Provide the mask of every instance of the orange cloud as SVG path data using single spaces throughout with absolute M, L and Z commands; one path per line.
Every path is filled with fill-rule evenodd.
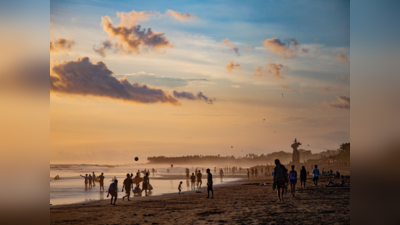
M 337 53 L 337 55 L 334 51 L 334 54 L 336 54 L 336 58 L 337 58 L 341 61 L 345 62 L 349 62 L 349 60 L 347 56 L 346 55 L 346 51 L 344 47 L 342 47 L 341 50 L 342 51 Z
M 235 64 L 233 60 L 231 61 L 230 61 L 228 65 L 225 66 L 225 68 L 228 72 L 232 72 L 234 70 L 241 70 L 241 66 L 239 64 Z
M 225 44 L 236 52 L 237 55 L 240 55 L 238 51 L 238 47 L 237 47 L 234 45 L 232 43 L 229 38 L 227 38 L 221 42 L 224 44 Z
M 290 58 L 295 58 L 296 56 L 294 53 L 285 43 L 281 42 L 279 38 L 272 38 L 270 39 L 266 39 L 263 43 L 263 47 L 265 48 L 272 53 L 274 53 L 278 54 L 279 57 L 283 59 Z M 297 40 L 295 46 L 297 46 Z
M 164 35 L 163 33 L 155 32 L 152 31 L 151 28 L 145 29 L 141 29 L 141 26 L 135 24 L 139 21 L 147 20 L 149 13 L 147 12 L 133 12 L 127 13 L 117 13 L 117 16 L 121 18 L 121 24 L 115 27 L 113 26 L 111 18 L 107 16 L 102 17 L 102 27 L 108 34 L 111 40 L 107 40 L 100 44 L 100 46 L 94 46 L 94 50 L 98 53 L 104 57 L 106 49 L 114 49 L 114 51 L 120 52 L 127 55 L 133 53 L 140 54 L 144 51 L 158 51 L 167 48 L 174 47 Z M 112 40 L 113 38 L 117 38 L 117 42 L 113 43 Z
M 58 38 L 51 42 L 50 43 L 50 53 L 57 53 L 61 51 L 62 51 L 66 52 L 71 51 L 72 46 L 75 44 L 74 40 L 70 39 Z
M 192 14 L 188 13 L 182 13 L 171 10 L 168 10 L 165 14 L 170 16 L 176 19 L 183 21 L 190 21 L 196 19 L 197 17 Z
M 262 72 L 263 67 L 261 66 L 257 66 L 253 74 L 255 77 L 262 77 L 263 75 L 263 70 Z
M 286 67 L 281 64 L 269 63 L 266 65 L 270 68 L 269 72 L 272 73 L 275 78 L 282 79 L 287 79 L 284 77 L 280 76 L 280 71 L 284 69 L 286 69 L 284 68 Z
M 50 69 L 50 91 L 53 92 L 86 96 L 87 95 L 99 97 L 104 97 L 131 102 L 142 103 L 166 103 L 174 105 L 180 105 L 177 99 L 165 93 L 163 90 L 149 87 L 145 84 L 141 85 L 136 82 L 132 84 L 125 78 L 116 79 L 113 75 L 113 72 L 107 68 L 106 64 L 100 61 L 98 62 L 94 61 L 90 62 L 88 57 L 83 57 L 70 61 L 63 61 L 59 64 L 54 63 Z

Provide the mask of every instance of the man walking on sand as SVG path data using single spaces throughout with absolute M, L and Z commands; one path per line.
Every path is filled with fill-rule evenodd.
M 124 187 L 125 189 L 126 195 L 122 198 L 124 202 L 124 198 L 127 197 L 128 201 L 132 201 L 128 198 L 130 198 L 130 192 L 133 186 L 132 183 L 132 179 L 130 177 L 129 173 L 128 173 L 126 178 L 123 183 L 122 192 L 124 191 Z
M 247 173 L 248 179 L 249 180 L 250 173 L 249 169 L 247 169 Z
M 202 179 L 201 181 L 202 177 L 202 174 L 199 169 L 197 176 L 197 187 L 200 188 L 201 188 L 202 183 Z
M 213 184 L 212 175 L 210 171 L 210 169 L 207 169 L 206 171 L 208 175 L 207 176 L 207 190 L 208 196 L 205 198 L 209 198 L 209 194 L 211 190 L 212 193 L 212 197 L 210 198 L 214 198 L 213 191 Z
M 274 181 L 273 188 L 274 190 L 276 186 L 278 190 L 278 194 L 279 202 L 284 201 L 284 196 L 283 198 L 285 187 L 285 183 L 286 185 L 287 178 L 286 173 L 287 175 L 287 169 L 281 164 L 279 159 L 276 159 L 275 162 L 276 167 L 274 169 Z M 282 199 L 281 197 L 282 194 Z M 282 189 L 282 193 L 281 191 Z
M 302 165 L 302 168 L 300 172 L 301 190 L 302 188 L 303 190 L 303 185 L 305 189 L 306 186 L 307 172 L 304 165 L 303 167 Z
M 318 181 L 320 173 L 319 168 L 318 170 L 317 165 L 315 165 L 315 167 L 313 171 L 313 176 L 314 174 L 313 181 L 314 183 L 317 188 L 318 182 Z
M 110 184 L 108 191 L 107 199 L 111 193 L 112 198 L 111 196 L 111 206 L 113 203 L 113 198 L 114 200 L 114 206 L 115 204 L 117 199 L 118 193 L 118 180 L 114 180 L 114 182 Z

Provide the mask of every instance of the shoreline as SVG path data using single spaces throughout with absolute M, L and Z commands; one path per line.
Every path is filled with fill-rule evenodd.
M 110 197 L 106 199 L 104 199 L 94 200 L 81 202 L 65 204 L 50 205 L 50 208 L 62 207 L 63 206 L 84 205 L 87 205 L 91 203 L 106 201 L 110 202 L 111 197 Z M 135 197 L 131 196 L 131 201 L 141 201 L 152 198 L 153 199 L 162 196 L 169 195 L 173 195 L 175 194 L 179 196 L 179 192 L 177 190 L 176 192 L 170 193 L 166 193 L 155 195 L 147 196 Z M 221 183 L 216 184 L 212 187 L 218 187 L 222 185 L 228 185 L 235 182 L 245 179 L 245 178 L 241 177 L 243 178 L 234 178 L 239 180 L 237 180 L 229 181 Z M 204 186 L 200 189 L 185 191 L 180 192 L 183 193 L 194 193 L 199 190 L 203 191 L 204 189 L 206 192 L 207 186 L 205 185 L 201 185 Z M 119 192 L 117 193 L 121 193 L 122 196 L 126 193 L 124 192 Z M 163 180 L 168 180 L 170 179 L 164 178 L 160 179 Z M 122 199 L 118 199 L 117 202 L 122 201 Z M 108 193 L 105 190 L 104 193 Z M 182 179 L 180 178 L 175 178 L 178 179 Z

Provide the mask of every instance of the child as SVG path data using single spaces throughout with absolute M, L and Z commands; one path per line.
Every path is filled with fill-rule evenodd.
M 289 174 L 290 183 L 292 196 L 294 197 L 295 195 L 295 186 L 297 182 L 297 171 L 294 170 L 295 166 L 293 164 L 291 167 L 292 169 Z
M 318 180 L 320 173 L 319 169 L 317 167 L 319 166 L 315 165 L 315 169 L 313 171 L 313 181 L 316 187 L 318 186 Z
M 179 192 L 179 196 L 181 193 L 182 187 L 181 187 L 183 182 L 181 181 L 178 187 Z

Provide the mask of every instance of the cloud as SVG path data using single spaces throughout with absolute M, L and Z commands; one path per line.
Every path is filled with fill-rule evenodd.
M 240 88 L 240 85 L 231 85 L 231 87 L 236 88 Z
M 263 75 L 263 70 L 262 72 L 263 67 L 261 66 L 257 66 L 253 74 L 255 77 L 262 77 Z
M 61 51 L 66 52 L 71 51 L 72 46 L 75 44 L 74 40 L 70 39 L 59 38 L 57 39 L 56 39 L 51 42 L 50 43 L 50 53 L 57 53 Z
M 102 56 L 105 56 L 105 49 L 114 49 L 114 51 L 120 52 L 126 55 L 134 53 L 136 54 L 140 54 L 144 51 L 151 51 L 158 52 L 166 48 L 174 47 L 165 36 L 163 33 L 155 32 L 152 31 L 151 28 L 145 29 L 141 29 L 141 26 L 136 24 L 139 21 L 147 20 L 149 12 L 139 12 L 133 11 L 129 13 L 117 13 L 117 17 L 121 17 L 121 23 L 115 27 L 113 26 L 111 18 L 107 16 L 102 17 L 102 22 L 101 24 L 104 30 L 108 33 L 110 39 L 105 41 L 98 47 L 93 49 Z M 117 39 L 118 42 L 112 43 L 112 39 Z
M 54 63 L 50 69 L 50 91 L 60 93 L 80 95 L 86 96 L 87 95 L 99 97 L 104 97 L 131 102 L 142 103 L 166 103 L 174 105 L 180 105 L 177 99 L 167 94 L 162 90 L 148 87 L 146 84 L 141 85 L 135 82 L 131 84 L 126 78 L 117 79 L 113 76 L 113 72 L 101 61 L 97 62 L 96 61 L 90 62 L 88 57 L 82 57 L 75 60 L 69 61 L 63 61 L 59 64 Z
M 329 87 L 321 88 L 318 90 L 322 93 L 331 92 L 332 90 L 332 88 L 328 86 Z
M 336 96 L 337 100 L 333 102 L 330 103 L 330 106 L 336 108 L 346 109 L 350 109 L 350 97 L 346 96 Z
M 225 66 L 225 68 L 228 72 L 232 72 L 234 70 L 241 70 L 241 66 L 239 64 L 235 64 L 233 60 L 231 61 L 230 61 L 228 65 Z
M 227 45 L 229 47 L 235 51 L 238 56 L 240 55 L 238 49 L 239 48 L 232 44 L 232 43 L 229 38 L 226 38 L 226 39 L 222 41 L 222 43 Z
M 125 77 L 131 82 L 135 81 L 139 83 L 146 83 L 146 84 L 159 87 L 159 86 L 172 88 L 183 87 L 187 86 L 191 83 L 194 82 L 209 83 L 210 81 L 206 79 L 188 79 L 180 78 L 166 77 L 162 77 L 152 74 L 141 74 L 143 73 L 139 72 L 136 73 L 116 75 L 115 76 L 116 78 L 120 78 Z
M 192 14 L 188 13 L 182 13 L 171 10 L 166 10 L 168 11 L 164 14 L 170 16 L 176 19 L 183 21 L 190 21 L 196 19 L 197 17 Z
M 93 46 L 93 50 L 97 53 L 104 58 L 105 56 L 106 58 L 106 49 L 112 49 L 112 43 L 109 41 L 107 40 L 103 42 L 98 46 L 93 45 L 95 46 Z
M 190 100 L 203 100 L 209 104 L 214 104 L 212 103 L 216 100 L 215 99 L 211 99 L 207 97 L 201 92 L 200 92 L 195 96 L 193 93 L 189 92 L 181 91 L 183 92 L 173 91 L 173 93 L 174 97 L 179 98 L 184 98 Z
M 245 46 L 246 50 L 251 51 L 252 49 L 252 47 L 250 46 L 246 46 L 248 45 Z
M 335 51 L 334 54 L 336 54 L 336 58 L 337 58 L 341 61 L 345 62 L 349 62 L 349 60 L 347 56 L 346 55 L 346 51 L 344 47 L 342 47 L 340 52 L 337 53 L 337 55 Z
M 274 53 L 278 54 L 279 57 L 283 59 L 290 58 L 295 58 L 296 56 L 294 52 L 289 48 L 289 45 L 284 44 L 286 43 L 281 42 L 279 38 L 273 38 L 269 39 L 266 39 L 263 43 L 263 47 L 265 48 L 272 53 Z M 294 44 L 294 40 L 298 46 L 297 40 L 293 39 L 292 44 Z
M 342 79 L 345 79 L 350 80 L 350 75 L 345 76 L 343 75 L 338 76 Z
M 280 71 L 286 68 L 284 67 L 286 66 L 281 65 L 283 64 L 268 63 L 267 65 L 269 68 L 270 69 L 269 72 L 272 73 L 275 78 L 280 79 L 286 79 L 285 77 L 281 76 L 280 75 Z
M 293 88 L 288 87 L 288 86 L 283 85 L 279 86 L 282 88 L 280 89 L 295 91 L 293 92 L 297 92 L 299 91 Z

